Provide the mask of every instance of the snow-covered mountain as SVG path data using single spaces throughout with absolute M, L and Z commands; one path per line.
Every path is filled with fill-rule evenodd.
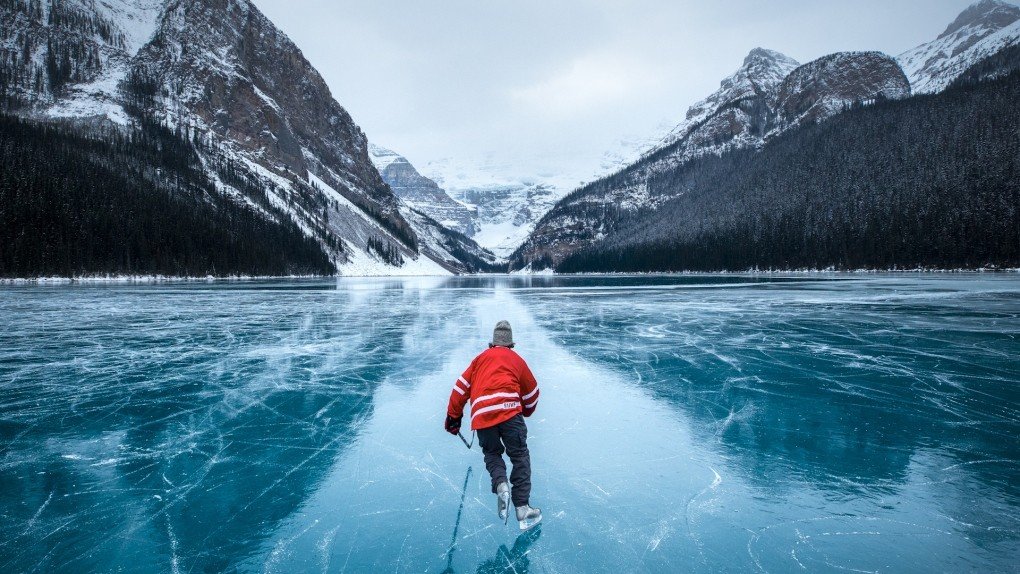
M 408 207 L 424 214 L 446 227 L 470 237 L 478 231 L 476 224 L 477 210 L 453 199 L 448 193 L 432 180 L 420 174 L 414 166 L 404 157 L 391 150 L 370 143 L 369 147 L 370 157 L 383 178 L 395 193 Z
M 662 148 L 685 139 L 700 140 L 686 147 L 691 151 L 711 147 L 710 142 L 729 132 L 735 145 L 750 145 L 758 142 L 766 119 L 763 112 L 774 105 L 781 84 L 788 74 L 800 65 L 797 61 L 779 52 L 762 48 L 756 48 L 750 52 L 739 69 L 721 82 L 719 90 L 691 107 L 687 112 L 686 119 L 677 126 L 658 147 Z
M 333 258 L 342 274 L 401 274 L 444 273 L 468 269 L 465 265 L 430 256 L 442 250 L 440 245 L 421 245 L 418 239 L 437 236 L 427 219 L 414 218 L 420 228 L 405 219 L 406 210 L 369 159 L 367 139 L 298 48 L 248 0 L 15 0 L 0 4 L 2 64 L 0 68 L 0 87 L 7 109 L 32 118 L 61 117 L 87 122 L 108 121 L 127 126 L 143 114 L 170 126 L 195 143 L 206 170 L 224 192 L 272 217 L 277 210 L 293 220 Z
M 623 213 L 653 207 L 667 198 L 649 197 L 646 183 L 658 173 L 703 154 L 717 153 L 734 148 L 759 145 L 767 132 L 767 122 L 773 113 L 781 81 L 799 65 L 796 61 L 776 51 L 758 48 L 751 51 L 737 70 L 721 82 L 718 90 L 690 108 L 684 120 L 665 136 L 661 142 L 618 171 L 579 188 L 560 202 L 536 224 L 535 230 L 513 255 L 516 264 L 542 259 L 557 261 L 579 247 L 610 232 L 611 221 Z
M 797 61 L 779 52 L 763 48 L 756 48 L 751 51 L 737 70 L 720 82 L 720 89 L 689 108 L 684 120 L 658 145 L 646 152 L 639 162 L 632 164 L 640 169 L 624 169 L 628 174 L 626 185 L 615 193 L 624 209 L 642 207 L 657 200 L 647 197 L 646 184 L 649 178 L 666 169 L 708 153 L 721 153 L 727 150 L 760 145 L 769 129 L 769 121 L 773 117 L 783 80 L 800 65 Z
M 853 52 L 832 54 L 799 67 L 795 60 L 775 51 L 758 48 L 750 52 L 739 69 L 721 82 L 719 90 L 692 107 L 683 122 L 658 146 L 618 172 L 580 188 L 570 194 L 538 222 L 533 233 L 512 256 L 511 266 L 544 266 L 556 263 L 576 250 L 611 233 L 621 218 L 641 210 L 656 209 L 674 197 L 650 192 L 648 183 L 656 176 L 706 154 L 720 154 L 730 150 L 760 147 L 769 139 L 807 123 L 823 121 L 851 106 L 881 99 L 899 99 L 910 95 L 909 82 L 894 58 L 875 52 Z
M 118 123 L 126 123 L 128 119 L 120 103 L 119 85 L 127 76 L 131 60 L 154 33 L 164 2 L 160 0 L 38 0 L 24 1 L 20 0 L 0 5 L 0 64 L 1 90 L 15 107 L 31 107 L 35 112 L 57 117 L 79 117 L 104 116 Z
M 614 173 L 636 161 L 651 151 L 662 146 L 664 141 L 666 141 L 677 128 L 675 121 L 669 120 L 662 120 L 649 131 L 642 134 L 628 134 L 616 140 L 604 151 L 597 171 L 588 180 L 597 179 L 607 174 Z M 578 182 L 582 185 L 587 182 Z
M 674 196 L 649 193 L 648 181 L 705 154 L 720 154 L 735 148 L 759 148 L 772 138 L 806 124 L 823 121 L 852 107 L 883 99 L 902 99 L 914 93 L 931 93 L 943 90 L 965 73 L 976 78 L 994 77 L 1016 67 L 1009 62 L 1020 43 L 1020 7 L 1002 0 L 981 0 L 963 11 L 938 38 L 894 58 L 878 52 L 847 52 L 825 56 L 802 66 L 780 53 L 762 49 L 753 50 L 736 72 L 722 82 L 718 91 L 691 107 L 686 118 L 658 146 L 615 173 L 574 190 L 538 222 L 533 233 L 511 257 L 511 268 L 550 266 L 580 248 L 611 234 L 622 217 L 641 211 L 655 210 Z
M 457 199 L 477 208 L 479 230 L 472 238 L 501 256 L 508 256 L 532 233 L 538 221 L 561 199 L 578 186 L 628 167 L 643 157 L 682 141 L 671 153 L 658 158 L 658 164 L 635 176 L 635 184 L 614 194 L 614 201 L 640 203 L 641 183 L 658 167 L 664 168 L 697 155 L 757 143 L 764 134 L 765 110 L 772 108 L 782 79 L 799 65 L 796 61 L 776 51 L 757 49 L 751 52 L 737 71 L 722 82 L 718 91 L 691 108 L 685 121 L 678 126 L 665 124 L 653 134 L 622 139 L 604 154 L 600 173 L 541 175 L 518 177 L 505 175 L 513 161 L 507 158 L 477 160 L 470 163 L 448 159 L 429 163 L 423 170 Z
M 642 195 L 644 183 L 655 171 L 702 154 L 755 143 L 763 136 L 767 110 L 776 98 L 779 85 L 784 77 L 798 65 L 794 60 L 772 50 L 756 49 L 749 54 L 740 69 L 721 83 L 720 90 L 692 108 L 684 122 L 678 126 L 665 126 L 656 134 L 622 140 L 604 155 L 601 174 L 562 174 L 525 178 L 500 175 L 507 171 L 498 161 L 473 163 L 469 166 L 450 160 L 432 162 L 423 170 L 457 199 L 477 207 L 480 231 L 473 238 L 500 256 L 508 256 L 532 234 L 539 220 L 547 215 L 551 208 L 586 179 L 598 181 L 606 174 L 626 169 L 639 159 L 655 156 L 654 162 L 632 172 L 626 184 L 610 191 L 604 201 L 633 208 L 644 205 L 648 198 Z
M 450 159 L 432 162 L 426 165 L 435 179 L 441 182 L 454 182 L 450 192 L 431 178 L 423 175 L 404 157 L 388 149 L 370 143 L 370 156 L 384 179 L 408 208 L 470 238 L 482 249 L 500 257 L 506 257 L 527 237 L 536 222 L 574 183 L 540 178 L 515 178 L 497 174 L 499 167 L 492 163 L 480 162 L 464 167 Z
M 493 272 L 505 269 L 502 260 L 489 250 L 480 246 L 470 237 L 439 223 L 427 214 L 401 202 L 401 213 L 417 232 L 421 252 L 430 259 L 437 262 L 448 271 L 456 273 L 465 271 L 480 272 Z
M 325 183 L 324 194 L 342 206 L 336 232 L 359 247 L 381 226 L 407 247 L 413 247 L 413 233 L 399 214 L 396 200 L 368 158 L 366 137 L 332 95 L 319 73 L 303 58 L 299 49 L 247 0 L 184 0 L 168 3 L 154 37 L 138 52 L 132 70 L 142 91 L 149 85 L 158 86 L 155 109 L 170 121 L 187 124 L 239 158 L 246 165 L 280 182 L 297 182 L 289 191 L 300 195 L 299 186 L 314 177 Z M 306 208 L 298 208 L 298 217 L 307 219 L 310 228 L 322 223 Z M 360 216 L 345 203 L 354 204 L 362 213 L 375 213 L 374 222 Z M 285 192 L 279 198 L 286 201 Z
M 933 93 L 945 89 L 961 74 L 977 62 L 998 52 L 1004 48 L 1020 43 L 1020 6 L 1001 0 L 982 0 L 965 9 L 935 40 L 921 45 L 898 56 L 899 62 L 909 78 L 913 93 Z
M 471 236 L 479 245 L 502 257 L 509 256 L 532 231 L 536 222 L 571 189 L 582 179 L 570 174 L 538 175 L 531 177 L 516 177 L 510 174 L 510 159 L 454 160 L 449 158 L 430 162 L 422 170 L 456 200 L 476 210 L 476 232 Z
M 648 151 L 657 147 L 675 126 L 672 122 L 663 121 L 648 134 L 623 136 L 608 147 L 595 171 L 574 170 L 570 172 L 549 169 L 525 176 L 517 174 L 517 166 L 535 163 L 532 158 L 505 157 L 459 158 L 446 158 L 426 163 L 424 170 L 431 179 L 439 182 L 455 200 L 468 206 L 473 211 L 476 230 L 471 236 L 478 244 L 504 258 L 509 255 L 527 238 L 540 218 L 570 191 L 585 183 L 615 172 L 637 160 Z M 378 161 L 390 161 L 383 157 Z

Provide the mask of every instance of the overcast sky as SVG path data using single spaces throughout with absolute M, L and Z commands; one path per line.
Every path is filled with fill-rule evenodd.
M 594 173 L 604 153 L 620 139 L 656 133 L 662 122 L 679 123 L 690 105 L 717 89 L 720 80 L 734 71 L 751 49 L 759 46 L 778 50 L 804 63 L 837 50 L 880 50 L 893 55 L 935 38 L 971 2 L 967 0 L 845 0 L 837 2 L 810 0 L 503 0 L 253 0 L 267 16 L 295 41 L 372 142 L 395 150 L 420 166 L 448 157 L 466 165 L 486 157 L 505 160 L 505 169 L 521 174 Z

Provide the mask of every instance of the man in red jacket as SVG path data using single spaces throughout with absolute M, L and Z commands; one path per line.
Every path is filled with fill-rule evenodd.
M 530 454 L 527 445 L 527 429 L 524 420 L 535 412 L 539 396 L 537 382 L 523 358 L 512 350 L 514 346 L 511 327 L 507 321 L 500 321 L 496 326 L 488 349 L 477 356 L 454 384 L 449 401 L 445 426 L 447 431 L 455 435 L 460 431 L 465 405 L 471 400 L 471 428 L 476 431 L 492 483 L 492 491 L 496 494 L 500 519 L 507 520 L 508 504 L 512 498 L 521 529 L 525 530 L 541 522 L 541 510 L 529 506 L 531 486 Z M 513 488 L 507 482 L 506 464 L 502 456 L 505 451 L 513 464 L 510 479 Z

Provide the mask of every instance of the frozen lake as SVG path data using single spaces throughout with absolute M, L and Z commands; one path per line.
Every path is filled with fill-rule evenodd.
M 0 572 L 345 572 L 1017 572 L 1020 561 L 1020 276 L 1012 275 L 405 279 L 195 284 L 0 287 Z M 533 503 L 544 510 L 544 524 L 525 535 L 497 520 L 482 457 L 442 429 L 450 387 L 504 317 L 512 322 L 518 352 L 528 360 L 543 389 L 537 414 L 528 421 L 534 478 Z

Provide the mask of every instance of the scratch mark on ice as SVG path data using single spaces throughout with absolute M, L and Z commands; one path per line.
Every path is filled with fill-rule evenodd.
M 33 528 L 35 523 L 53 498 L 53 491 L 51 491 L 47 499 L 41 505 L 36 512 L 28 522 L 25 529 L 22 534 L 26 534 Z

